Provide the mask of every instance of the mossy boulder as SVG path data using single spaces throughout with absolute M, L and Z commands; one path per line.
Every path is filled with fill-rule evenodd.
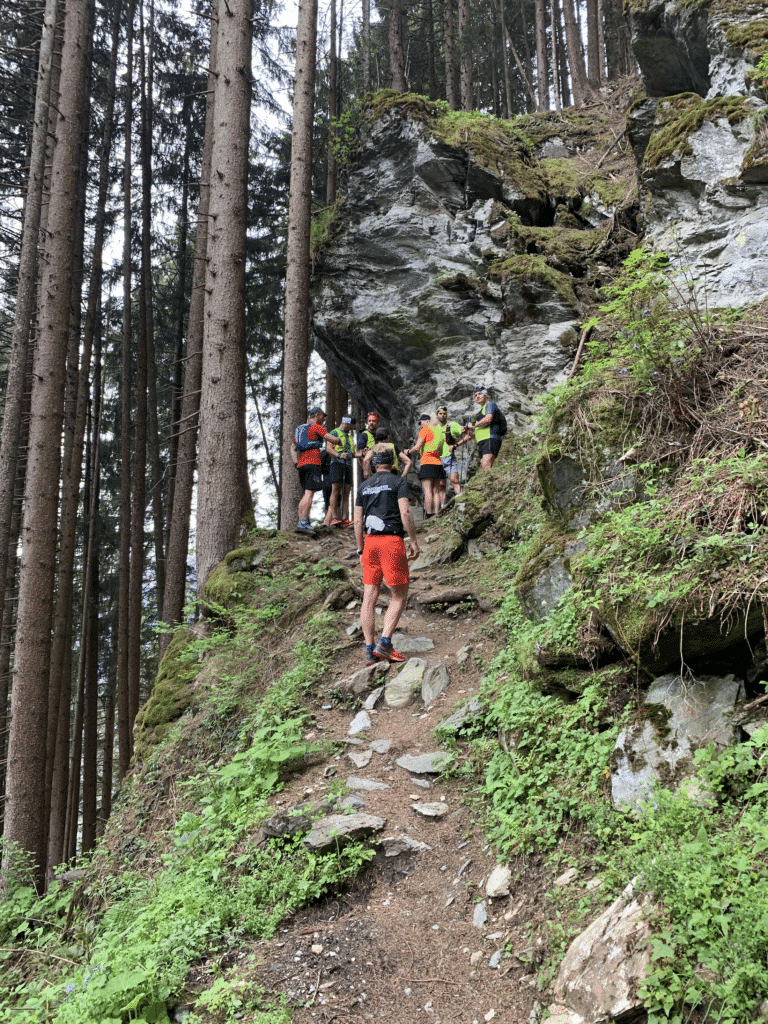
M 192 643 L 207 629 L 203 623 L 192 630 L 184 628 L 176 630 L 159 667 L 155 683 L 148 701 L 138 712 L 134 725 L 134 746 L 136 760 L 141 761 L 150 747 L 164 741 L 173 723 L 183 715 L 193 701 L 194 683 L 198 670 L 197 661 L 182 657 Z

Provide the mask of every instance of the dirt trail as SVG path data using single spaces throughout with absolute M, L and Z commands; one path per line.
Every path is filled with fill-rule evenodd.
M 386 857 L 381 850 L 350 891 L 307 908 L 285 924 L 276 938 L 256 949 L 263 961 L 259 979 L 266 989 L 287 994 L 296 1024 L 370 1021 L 409 1024 L 423 1020 L 441 1024 L 460 1024 L 496 1020 L 511 1024 L 528 1024 L 537 995 L 535 965 L 514 957 L 502 958 L 497 969 L 488 964 L 493 954 L 506 946 L 519 953 L 531 945 L 526 924 L 541 913 L 546 883 L 533 872 L 518 872 L 509 896 L 493 901 L 485 896 L 485 883 L 497 860 L 483 838 L 467 780 L 412 775 L 394 762 L 403 755 L 438 751 L 432 729 L 477 691 L 481 659 L 487 663 L 494 652 L 494 641 L 482 632 L 490 613 L 477 610 L 455 616 L 425 609 L 415 599 L 443 583 L 469 585 L 477 578 L 475 563 L 415 572 L 407 609 L 398 630 L 410 638 L 431 637 L 435 649 L 420 656 L 430 664 L 445 664 L 451 678 L 448 687 L 429 708 L 418 701 L 404 709 L 390 710 L 382 700 L 371 714 L 372 728 L 361 735 L 364 750 L 374 740 L 390 740 L 386 754 L 374 752 L 368 766 L 357 769 L 345 752 L 314 767 L 292 781 L 277 799 L 283 808 L 340 791 L 341 783 L 351 776 L 386 784 L 387 788 L 361 793 L 366 811 L 388 820 L 383 836 L 408 836 L 430 846 L 428 851 Z M 332 700 L 340 682 L 364 666 L 364 646 L 359 634 L 350 642 L 342 631 L 343 648 L 317 695 L 315 737 L 343 740 L 365 694 L 345 708 Z M 351 529 L 323 534 L 312 547 L 352 568 L 353 578 L 360 579 Z M 445 802 L 449 813 L 441 820 L 424 820 L 413 811 L 415 801 Z M 489 918 L 483 927 L 473 926 L 473 914 L 482 899 Z M 344 612 L 345 627 L 359 619 L 359 605 Z M 456 654 L 469 643 L 469 657 L 461 666 Z

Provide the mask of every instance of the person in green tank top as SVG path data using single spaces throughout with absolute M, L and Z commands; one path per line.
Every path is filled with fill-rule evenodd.
M 436 431 L 441 430 L 443 435 L 443 446 L 441 454 L 441 460 L 445 474 L 445 478 L 439 482 L 441 502 L 441 508 L 445 507 L 446 501 L 447 481 L 450 480 L 455 497 L 461 493 L 461 487 L 455 450 L 459 446 L 466 444 L 468 437 L 466 430 L 456 421 L 448 422 L 448 407 L 442 406 L 437 409 L 437 426 L 432 428 Z
M 392 450 L 394 458 L 392 468 L 392 472 L 403 477 L 407 476 L 413 462 L 404 451 L 397 452 L 395 445 L 389 441 L 389 431 L 385 428 L 380 428 L 375 433 L 375 438 L 376 444 L 385 443 Z M 373 450 L 369 449 L 364 458 L 364 465 L 370 467 Z
M 369 412 L 366 418 L 366 427 L 359 433 L 354 457 L 362 460 L 361 464 L 364 478 L 368 478 L 371 474 L 370 458 L 366 459 L 366 455 L 373 447 L 375 443 L 375 434 L 379 424 L 379 417 L 377 413 L 373 412 Z
M 352 420 L 350 416 L 343 416 L 340 425 L 330 432 L 332 437 L 337 439 L 334 446 L 328 441 L 326 447 L 331 459 L 330 471 L 328 477 L 332 486 L 329 506 L 324 525 L 339 527 L 351 525 L 352 521 L 344 518 L 344 510 L 346 509 L 352 482 L 352 461 L 354 454 L 351 432 L 352 428 Z
M 474 401 L 480 405 L 479 418 L 474 425 L 470 424 L 468 429 L 473 432 L 477 445 L 482 469 L 491 469 L 501 447 L 502 438 L 498 433 L 494 423 L 494 415 L 498 409 L 497 404 L 490 400 L 487 388 L 483 385 L 478 385 L 474 392 Z

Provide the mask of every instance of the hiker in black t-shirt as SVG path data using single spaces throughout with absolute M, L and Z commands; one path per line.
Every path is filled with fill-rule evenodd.
M 354 527 L 358 550 L 362 562 L 364 591 L 361 620 L 366 646 L 366 663 L 370 665 L 379 660 L 402 663 L 406 658 L 394 649 L 391 638 L 405 607 L 409 584 L 408 559 L 418 558 L 419 550 L 409 500 L 409 489 L 406 479 L 392 473 L 394 451 L 391 445 L 381 443 L 374 446 L 371 462 L 374 472 L 358 489 L 354 513 Z M 374 622 L 375 610 L 383 578 L 391 592 L 390 602 L 385 614 L 382 635 L 378 643 L 374 645 L 375 627 Z M 409 553 L 407 557 L 403 539 L 406 533 L 409 539 Z

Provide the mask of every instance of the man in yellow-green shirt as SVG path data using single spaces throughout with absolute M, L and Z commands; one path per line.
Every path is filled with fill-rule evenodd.
M 458 464 L 454 453 L 456 448 L 467 442 L 468 436 L 459 423 L 455 421 L 448 423 L 448 407 L 440 406 L 437 410 L 437 425 L 433 427 L 433 431 L 442 433 L 443 441 L 441 457 L 445 478 L 439 482 L 441 502 L 441 507 L 445 507 L 446 501 L 447 480 L 450 479 L 455 497 L 461 493 L 461 488 L 458 470 Z
M 477 444 L 482 469 L 491 469 L 501 447 L 502 439 L 495 422 L 495 415 L 498 410 L 497 404 L 490 400 L 487 388 L 483 385 L 477 385 L 474 392 L 474 401 L 480 405 L 479 419 L 474 425 L 470 424 L 468 429 L 473 432 Z

